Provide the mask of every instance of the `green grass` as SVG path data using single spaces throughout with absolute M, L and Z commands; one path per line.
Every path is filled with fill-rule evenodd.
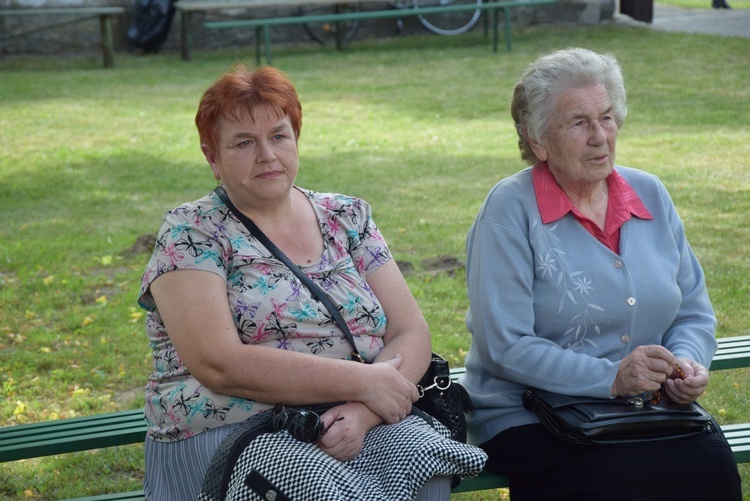
M 659 0 L 658 3 L 693 9 L 712 9 L 712 0 Z M 727 3 L 734 9 L 746 9 L 750 8 L 750 0 L 727 0 Z
M 467 304 L 463 273 L 433 275 L 426 271 L 421 261 L 446 254 L 465 260 L 464 236 L 488 190 L 496 181 L 522 168 L 508 111 L 511 87 L 525 66 L 541 54 L 573 45 L 616 54 L 624 67 L 631 111 L 618 143 L 618 162 L 657 173 L 668 187 L 685 222 L 688 237 L 704 267 L 719 322 L 719 337 L 749 334 L 750 259 L 748 255 L 750 199 L 750 125 L 750 40 L 657 32 L 636 27 L 544 27 L 514 28 L 514 52 L 494 54 L 480 32 L 453 38 L 424 36 L 352 43 L 349 51 L 339 52 L 310 45 L 274 49 L 275 62 L 297 85 L 304 109 L 299 184 L 315 190 L 338 191 L 363 197 L 373 204 L 375 218 L 397 258 L 416 266 L 408 281 L 432 329 L 435 349 L 460 366 L 470 342 L 463 322 Z M 192 121 L 201 92 L 234 62 L 250 59 L 250 51 L 195 52 L 193 61 L 185 64 L 175 52 L 146 57 L 118 54 L 114 70 L 101 70 L 98 57 L 0 59 L 0 312 L 0 426 L 138 407 L 150 364 L 141 311 L 134 304 L 147 255 L 125 253 L 141 235 L 155 233 L 165 210 L 208 193 L 215 182 L 202 157 Z M 0 464 L 0 500 L 23 499 L 50 500 L 80 495 L 140 489 L 143 447 L 135 446 Z M 712 385 L 702 401 L 722 423 L 745 422 L 750 418 L 749 370 L 712 373 Z M 499 499 L 502 491 L 454 496 L 461 500 Z M 750 469 L 742 466 L 744 485 L 750 493 Z

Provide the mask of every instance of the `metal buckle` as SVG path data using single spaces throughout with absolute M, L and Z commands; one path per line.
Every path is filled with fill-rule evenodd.
M 644 406 L 644 402 L 643 398 L 639 397 L 638 397 L 627 398 L 626 402 L 632 405 L 637 408 L 641 408 Z
M 362 363 L 366 363 L 366 360 L 358 353 L 353 351 L 351 354 L 352 361 L 353 360 Z
M 452 382 L 450 377 L 440 378 L 435 376 L 433 384 L 426 387 L 424 387 L 417 385 L 418 392 L 420 398 L 424 396 L 425 392 L 434 388 L 436 388 L 441 391 L 445 391 L 451 386 Z M 448 383 L 443 386 L 439 383 L 440 379 L 445 379 Z

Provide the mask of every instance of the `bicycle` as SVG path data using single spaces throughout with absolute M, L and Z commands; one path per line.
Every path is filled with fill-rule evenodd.
M 467 11 L 448 13 L 418 15 L 418 17 L 423 26 L 435 34 L 446 36 L 456 35 L 464 33 L 473 27 L 479 19 L 481 11 L 479 9 L 472 11 Z M 482 4 L 482 0 L 413 0 L 413 8 L 419 8 L 434 7 L 450 5 L 467 5 L 475 3 L 478 7 Z
M 477 10 L 447 13 L 434 13 L 417 16 L 421 24 L 432 33 L 445 36 L 463 34 L 474 26 L 480 17 L 481 10 Z M 331 23 L 304 23 L 303 26 L 310 38 L 319 43 L 325 45 L 334 42 L 339 50 L 355 37 L 359 26 L 359 19 L 349 21 L 339 21 Z M 476 3 L 479 7 L 483 0 L 397 0 L 389 2 L 388 6 L 395 9 L 420 8 Z M 310 6 L 301 6 L 298 13 L 303 16 L 308 15 L 350 12 L 359 12 L 361 8 L 359 3 L 343 3 L 332 5 Z M 399 31 L 403 24 L 402 20 L 398 18 L 397 23 Z

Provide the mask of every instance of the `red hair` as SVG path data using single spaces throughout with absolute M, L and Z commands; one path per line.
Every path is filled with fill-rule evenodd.
M 241 112 L 247 112 L 252 116 L 255 109 L 262 106 L 267 107 L 280 118 L 288 115 L 296 138 L 299 138 L 302 122 L 302 110 L 295 88 L 284 73 L 272 67 L 263 67 L 250 71 L 243 65 L 235 65 L 231 72 L 227 73 L 217 80 L 202 96 L 196 116 L 195 121 L 200 137 L 201 144 L 206 144 L 214 153 L 218 155 L 218 125 L 220 119 L 236 119 Z

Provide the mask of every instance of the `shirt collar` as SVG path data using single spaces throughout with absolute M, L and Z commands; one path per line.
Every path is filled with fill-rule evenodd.
M 570 211 L 578 216 L 578 211 L 557 183 L 546 162 L 539 162 L 533 168 L 532 177 L 538 206 L 543 223 L 547 224 L 559 220 Z M 608 201 L 608 220 L 612 217 L 623 222 L 632 215 L 641 219 L 654 219 L 629 183 L 614 169 L 607 179 L 609 196 Z

